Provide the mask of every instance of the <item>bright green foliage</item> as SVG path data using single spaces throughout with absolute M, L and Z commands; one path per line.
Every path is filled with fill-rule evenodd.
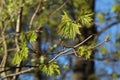
M 78 56 L 82 56 L 86 58 L 87 59 L 89 59 L 92 53 L 91 47 L 89 46 L 83 46 L 79 47 L 77 51 L 78 51 Z
M 15 64 L 19 64 L 20 62 L 28 57 L 28 52 L 29 52 L 26 42 L 26 38 L 24 34 L 25 33 L 21 33 L 20 38 L 20 43 L 21 41 L 20 45 L 19 43 L 20 51 L 15 53 L 12 63 Z
M 28 57 L 28 54 L 29 50 L 26 43 L 27 40 L 25 39 L 27 39 L 31 42 L 35 41 L 37 37 L 36 33 L 34 31 L 30 31 L 26 34 L 27 33 L 21 33 L 20 36 L 20 45 L 19 43 L 20 51 L 18 52 L 16 52 L 12 62 L 14 63 L 12 64 L 19 64 L 20 62 Z
M 20 52 L 16 52 L 12 61 L 13 64 L 18 64 L 22 61 L 21 54 Z
M 39 63 L 40 63 L 39 69 L 45 73 L 45 74 L 50 75 L 59 75 L 60 74 L 60 70 L 59 66 L 57 62 L 48 63 L 48 61 L 49 61 L 47 57 L 43 56 L 42 55 L 39 59 Z
M 28 57 L 28 48 L 25 46 L 23 46 L 21 50 L 18 52 L 16 52 L 12 62 L 14 64 L 19 64 L 20 62 Z
M 36 31 L 29 31 L 27 35 L 27 37 L 30 43 L 36 41 L 37 37 L 36 33 L 34 32 Z
M 78 8 L 76 9 L 75 10 L 77 21 L 79 21 L 84 27 L 84 24 L 87 28 L 91 27 L 92 23 L 93 25 L 93 13 L 91 7 L 91 3 L 87 3 L 89 2 L 86 0 L 82 0 L 78 1 L 80 0 L 75 0 L 73 4 L 74 4 L 75 8 Z M 79 9 L 79 10 L 78 11 L 78 9 Z
M 59 66 L 57 62 L 53 62 L 49 64 L 41 64 L 39 67 L 39 69 L 48 75 L 59 75 L 60 74 L 60 70 Z
M 59 27 L 59 32 L 58 30 L 59 36 L 60 34 L 63 38 L 74 39 L 75 39 L 76 35 L 76 34 L 80 34 L 79 28 L 82 27 L 78 24 L 77 24 L 70 19 L 66 12 L 65 11 L 63 16 L 62 14 L 62 19 L 60 24 Z
M 21 33 L 20 36 L 20 41 L 22 42 L 26 42 L 26 38 L 25 33 Z
M 92 15 L 93 17 L 93 12 L 90 10 L 86 9 L 82 8 L 84 9 L 80 9 L 80 11 L 78 19 L 80 22 L 81 23 L 83 24 L 81 25 L 87 25 L 85 26 L 89 28 L 92 24 L 93 20 Z
M 40 64 L 44 64 L 45 62 L 46 60 L 47 62 L 47 58 L 44 56 L 40 56 L 39 60 Z

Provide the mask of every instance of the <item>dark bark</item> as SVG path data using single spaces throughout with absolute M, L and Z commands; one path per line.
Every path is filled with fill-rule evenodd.
M 95 77 L 91 78 L 89 77 L 92 77 L 94 74 L 94 61 L 85 60 L 79 59 L 81 58 L 77 58 L 76 57 L 74 66 L 73 71 L 73 80 L 95 80 Z M 82 33 L 82 36 L 78 36 L 78 38 L 80 42 L 86 38 L 90 35 L 92 34 L 96 34 L 97 33 L 96 28 L 97 27 L 93 26 L 90 28 L 84 27 L 82 31 L 81 29 Z M 68 8 L 70 12 L 72 17 L 75 18 L 74 15 L 73 11 L 70 9 L 74 9 L 74 6 L 70 5 L 68 5 Z M 88 4 L 89 2 L 94 12 L 94 0 L 88 0 Z M 86 43 L 83 45 L 87 45 L 93 40 L 95 39 L 93 38 Z M 94 52 L 95 54 L 94 50 L 93 53 L 90 59 L 94 59 Z
M 33 50 L 34 52 L 32 56 L 35 60 L 34 65 L 38 65 L 39 63 L 39 59 L 42 54 L 43 56 L 42 52 L 40 44 L 41 46 L 41 28 L 39 26 L 35 31 L 37 35 L 37 39 L 36 40 L 33 44 L 33 46 L 32 44 Z M 36 69 L 35 71 L 34 78 L 35 76 L 35 80 L 45 80 L 46 78 L 44 77 L 46 76 L 41 73 L 43 72 L 38 69 Z

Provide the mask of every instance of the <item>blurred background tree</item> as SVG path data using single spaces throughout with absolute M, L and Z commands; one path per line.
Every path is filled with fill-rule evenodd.
M 103 79 L 107 80 L 114 79 L 118 79 L 120 74 L 118 69 L 119 63 L 119 56 L 120 50 L 119 52 L 120 44 L 119 46 L 120 41 L 119 30 L 120 30 L 119 25 L 119 18 L 120 10 L 119 12 L 120 0 L 110 0 L 112 1 L 106 0 L 107 1 L 101 0 L 102 1 L 96 0 L 58 0 L 60 1 L 54 0 L 1 0 L 0 3 L 0 60 L 1 64 L 0 65 L 0 79 L 11 80 L 62 80 L 92 80 Z M 104 7 L 101 7 L 105 2 L 106 4 Z M 110 42 L 109 37 L 105 37 L 109 35 L 110 37 Z M 108 7 L 110 9 L 105 9 Z

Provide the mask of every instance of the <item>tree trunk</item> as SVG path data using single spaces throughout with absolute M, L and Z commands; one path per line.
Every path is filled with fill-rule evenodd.
M 95 54 L 94 50 L 93 53 L 90 59 L 91 60 L 84 60 L 80 58 L 77 58 L 76 57 L 74 66 L 73 71 L 73 80 L 95 80 L 94 71 L 94 60 L 93 62 L 94 58 L 94 52 Z M 81 41 L 88 37 L 89 35 L 96 34 L 97 33 L 96 28 L 94 25 L 93 27 L 89 28 L 89 29 L 85 27 L 82 32 L 82 37 L 78 37 L 79 39 L 79 41 Z M 89 2 L 94 12 L 94 2 L 96 1 L 92 0 L 88 0 L 88 4 Z M 89 42 L 94 40 L 94 38 L 92 38 L 92 39 L 88 41 L 88 42 L 83 45 L 89 45 L 87 43 L 89 43 Z

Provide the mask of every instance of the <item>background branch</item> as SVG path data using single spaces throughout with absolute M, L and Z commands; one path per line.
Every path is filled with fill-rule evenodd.
M 34 69 L 35 68 L 30 68 L 25 70 L 12 74 L 10 74 L 6 76 L 1 78 L 2 79 L 4 79 L 8 77 L 17 76 L 17 75 L 25 73 L 30 71 Z
M 16 25 L 16 37 L 15 38 L 16 50 L 18 53 L 20 51 L 19 42 L 19 36 L 21 24 L 22 20 L 21 22 L 22 18 L 22 16 L 23 6 L 21 5 L 22 3 L 22 1 L 19 5 L 19 12 Z M 17 80 L 17 76 L 15 76 L 17 75 L 13 76 L 13 80 Z M 19 68 L 18 69 L 17 68 L 15 72 L 16 74 L 19 70 L 20 72 L 20 68 Z M 21 65 L 19 64 L 16 66 L 19 67 Z
M 0 70 L 5 70 L 5 67 L 8 54 L 7 47 L 7 45 L 5 35 L 6 26 L 5 25 L 3 21 L 2 24 L 3 30 L 1 36 L 2 34 L 3 43 L 4 51 L 4 55 L 2 60 L 1 63 L 0 67 L 4 67 Z M 5 71 L 4 73 L 1 74 L 1 76 L 5 77 L 6 75 Z
M 112 28 L 110 27 L 115 27 L 113 26 L 119 24 L 119 21 L 115 21 L 117 22 L 114 22 L 106 27 L 105 27 L 98 32 L 97 35 L 99 36 L 100 35 L 108 29 Z
M 54 14 L 65 6 L 68 1 L 69 0 L 66 0 L 63 4 L 54 11 L 51 13 L 50 12 L 50 17 L 54 15 Z
M 31 18 L 29 25 L 29 29 L 31 29 L 34 19 L 35 18 L 37 13 L 41 10 L 42 2 L 42 0 L 40 0 L 38 5 L 34 13 Z

